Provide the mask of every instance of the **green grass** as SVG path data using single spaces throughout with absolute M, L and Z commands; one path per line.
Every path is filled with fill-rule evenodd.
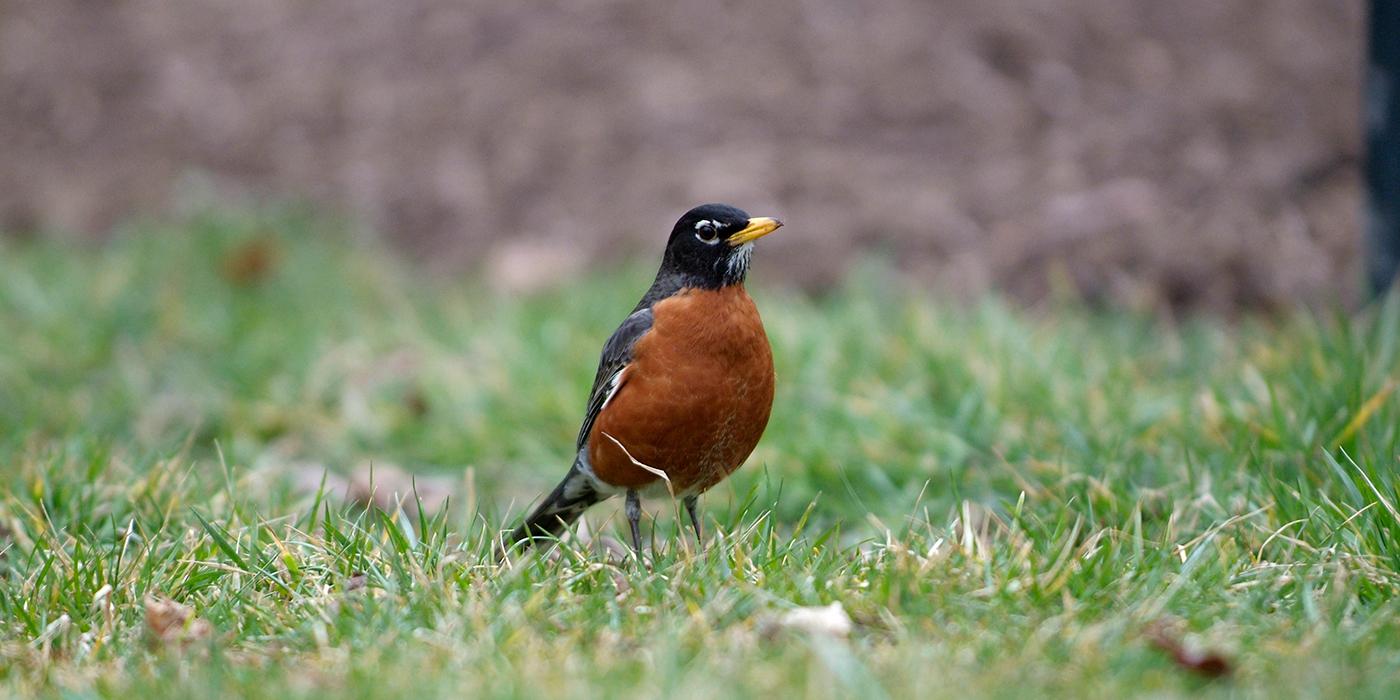
M 771 426 L 747 467 L 704 499 L 711 546 L 698 557 L 681 544 L 672 503 L 648 503 L 656 549 L 650 571 L 612 564 L 598 550 L 570 542 L 556 560 L 529 556 L 498 567 L 490 540 L 563 473 L 599 345 L 650 280 L 648 266 L 623 267 L 562 290 L 519 299 L 468 280 L 423 279 L 408 266 L 296 212 L 200 214 L 178 224 L 137 226 L 99 249 L 0 240 L 0 694 L 121 697 L 836 696 L 1344 695 L 1394 697 L 1400 694 L 1400 462 L 1400 302 L 1356 313 L 1168 321 L 1059 303 L 1029 311 L 992 299 L 969 306 L 925 297 L 869 267 L 820 300 L 765 287 L 761 250 L 754 291 L 774 343 L 779 385 Z M 450 508 L 367 510 L 304 482 L 347 475 L 365 460 L 448 482 Z M 1219 681 L 1198 676 L 1149 643 L 1147 628 L 1173 624 L 1189 645 L 1225 654 L 1235 672 Z M 155 595 L 182 601 L 211 627 L 188 643 L 162 642 L 147 628 L 143 602 Z M 840 602 L 856 623 L 848 639 L 774 628 L 784 610 Z M 615 502 L 593 513 L 594 530 L 619 533 Z

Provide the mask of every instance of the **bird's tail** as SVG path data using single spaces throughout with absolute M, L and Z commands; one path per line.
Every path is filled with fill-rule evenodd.
M 568 473 L 546 498 L 530 514 L 523 523 L 508 535 L 503 543 L 507 551 L 523 541 L 527 547 L 540 542 L 556 538 L 591 506 L 604 499 L 599 493 L 592 479 L 585 473 L 576 460 Z

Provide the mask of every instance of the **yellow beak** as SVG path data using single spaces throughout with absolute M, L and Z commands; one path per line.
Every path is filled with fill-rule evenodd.
M 746 227 L 728 237 L 725 241 L 731 246 L 736 246 L 747 243 L 772 233 L 783 225 L 781 221 L 767 217 L 756 217 L 748 220 Z

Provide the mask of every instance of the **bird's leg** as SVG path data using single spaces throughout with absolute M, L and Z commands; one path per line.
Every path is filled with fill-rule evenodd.
M 692 495 L 684 498 L 683 502 L 688 514 L 694 530 L 697 546 L 697 553 L 704 553 L 704 546 L 701 523 L 697 513 L 698 495 Z
M 625 507 L 625 512 L 630 528 L 634 552 L 640 562 L 642 551 L 639 526 L 641 514 L 641 507 L 639 493 L 635 490 L 628 490 L 626 494 Z

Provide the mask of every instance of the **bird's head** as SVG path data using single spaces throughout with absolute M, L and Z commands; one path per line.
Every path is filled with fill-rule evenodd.
M 743 282 L 749 267 L 754 241 L 778 229 L 783 224 L 776 219 L 765 217 L 751 217 L 743 210 L 723 204 L 706 204 L 691 209 L 678 220 L 670 235 L 662 263 L 662 271 L 680 275 L 698 286 L 716 288 Z

